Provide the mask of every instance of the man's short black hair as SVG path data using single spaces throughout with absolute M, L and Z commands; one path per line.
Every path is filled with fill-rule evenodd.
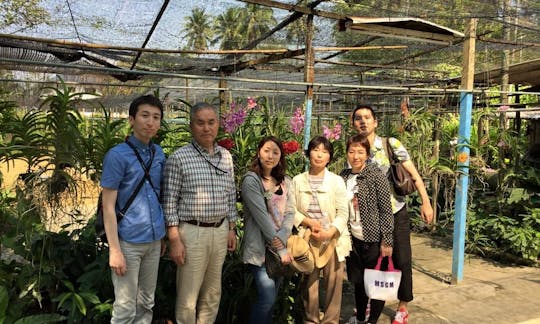
M 370 111 L 372 115 L 373 119 L 377 119 L 374 110 L 370 105 L 364 104 L 360 104 L 356 106 L 352 112 L 351 117 L 351 122 L 354 122 L 355 113 L 359 110 L 362 109 L 366 109 Z
M 131 102 L 129 109 L 129 116 L 135 117 L 138 111 L 140 106 L 146 104 L 155 107 L 159 108 L 161 113 L 161 119 L 163 119 L 163 109 L 164 111 L 163 105 L 159 99 L 152 95 L 144 95 L 139 97 L 138 97 Z

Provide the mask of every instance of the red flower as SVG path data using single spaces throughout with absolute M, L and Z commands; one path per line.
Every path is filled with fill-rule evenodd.
M 221 146 L 228 150 L 229 150 L 235 146 L 235 145 L 234 141 L 230 138 L 225 138 L 220 140 L 216 143 Z
M 292 154 L 298 151 L 299 147 L 299 143 L 293 140 L 291 141 L 289 141 L 283 142 L 284 153 L 287 154 Z

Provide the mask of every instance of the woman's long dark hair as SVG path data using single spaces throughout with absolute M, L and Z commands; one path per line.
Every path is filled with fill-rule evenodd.
M 278 147 L 281 153 L 280 159 L 277 165 L 271 170 L 271 174 L 276 180 L 279 185 L 285 177 L 286 173 L 286 163 L 284 151 L 282 142 L 277 137 L 273 136 L 269 136 L 262 139 L 257 147 L 257 151 L 253 158 L 251 163 L 250 170 L 255 173 L 262 178 L 262 168 L 259 157 L 259 151 L 267 142 L 271 141 L 275 143 Z

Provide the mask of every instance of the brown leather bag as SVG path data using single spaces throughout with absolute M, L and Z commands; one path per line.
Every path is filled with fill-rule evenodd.
M 415 186 L 414 181 L 411 176 L 409 172 L 403 167 L 402 162 L 397 159 L 391 146 L 389 142 L 389 138 L 383 138 L 383 146 L 390 163 L 390 167 L 387 175 L 390 182 L 396 195 L 401 196 L 405 196 L 411 194 L 417 190 Z

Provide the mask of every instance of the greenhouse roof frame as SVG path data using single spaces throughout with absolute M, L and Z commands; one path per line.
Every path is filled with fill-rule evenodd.
M 451 45 L 455 42 L 463 38 L 465 34 L 451 29 L 419 18 L 411 17 L 347 17 L 347 19 L 338 21 L 340 30 L 352 29 L 359 32 L 367 35 L 417 40 L 440 45 Z
M 271 31 L 242 49 L 227 51 L 212 50 L 197 51 L 157 48 L 151 41 L 163 31 L 159 29 L 174 6 L 179 3 L 165 1 L 154 8 L 153 18 L 145 23 L 144 41 L 140 39 L 142 44 L 133 46 L 116 43 L 109 45 L 102 43 L 83 41 L 87 37 L 78 30 L 76 39 L 72 41 L 56 37 L 35 37 L 16 32 L 0 34 L 0 68 L 16 71 L 27 71 L 78 75 L 87 73 L 109 75 L 126 84 L 145 78 L 152 78 L 158 83 L 161 78 L 181 78 L 185 76 L 226 80 L 243 79 L 245 84 L 267 79 L 266 86 L 260 83 L 260 87 L 252 90 L 284 91 L 298 94 L 305 90 L 303 83 L 304 58 L 305 48 L 257 49 L 271 35 L 278 32 L 288 24 L 308 14 L 332 20 L 337 25 L 355 20 L 327 10 L 314 9 L 324 0 L 317 0 L 303 6 L 272 0 L 240 0 L 240 2 L 267 6 L 280 10 L 286 10 L 291 13 L 282 19 Z M 393 50 L 391 45 L 382 46 L 375 43 L 381 37 L 369 37 L 354 46 L 338 47 L 333 44 L 316 44 L 316 86 L 320 93 L 347 95 L 351 94 L 375 96 L 386 95 L 411 95 L 417 88 L 427 95 L 438 95 L 446 90 L 449 94 L 457 89 L 456 79 L 441 76 L 441 72 L 410 63 L 433 52 L 449 50 L 461 51 L 461 33 L 417 17 L 394 17 L 370 22 L 383 26 L 390 23 L 394 27 L 405 27 L 429 33 L 439 32 L 451 34 L 452 39 L 443 46 L 429 46 L 413 48 L 404 55 L 397 55 L 393 61 L 379 63 L 351 62 L 332 60 L 338 56 L 352 50 Z M 399 71 L 421 71 L 425 75 L 418 79 L 400 76 Z M 533 47 L 539 44 L 529 43 L 505 44 L 514 48 Z M 531 79 L 519 79 L 527 84 L 535 85 Z M 187 57 L 186 54 L 194 54 L 198 57 Z M 161 62 L 152 66 L 149 61 Z M 73 24 L 76 28 L 78 20 L 74 19 Z M 250 58 L 242 58 L 246 54 L 250 54 Z M 281 85 L 281 89 L 277 89 L 276 83 Z M 482 39 L 486 44 L 490 39 Z M 147 61 L 138 60 L 144 57 Z

